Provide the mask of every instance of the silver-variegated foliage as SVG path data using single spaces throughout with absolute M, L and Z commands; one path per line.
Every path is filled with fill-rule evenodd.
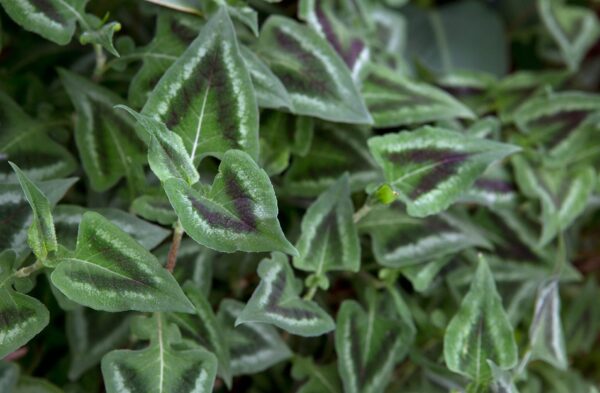
M 400 199 L 407 205 L 407 211 L 411 216 L 422 217 L 438 213 L 446 209 L 460 197 L 490 165 L 521 149 L 515 146 L 474 137 L 470 137 L 457 132 L 435 127 L 426 126 L 411 132 L 402 132 L 369 138 L 369 147 L 376 160 L 383 169 L 386 180 L 399 194 Z
M 294 334 L 304 336 L 318 336 L 326 333 L 334 329 L 335 325 L 331 317 L 319 306 L 313 301 L 301 299 L 299 295 L 303 285 L 294 276 L 293 271 L 285 255 L 276 251 L 269 259 L 263 259 L 258 268 L 258 273 L 261 278 L 261 282 L 254 292 L 241 313 L 236 320 L 236 326 L 241 324 L 257 322 L 272 324 Z

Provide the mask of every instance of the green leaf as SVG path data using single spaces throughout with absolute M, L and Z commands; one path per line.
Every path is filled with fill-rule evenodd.
M 5 392 L 13 392 L 13 390 L 16 386 L 19 376 L 20 372 L 19 368 L 16 363 L 0 361 L 0 391 Z
M 17 387 L 14 393 L 64 393 L 64 391 L 48 381 L 44 379 L 27 376 L 22 376 L 19 380 Z
M 114 312 L 130 310 L 145 311 L 164 311 L 193 312 L 193 307 L 173 277 L 159 263 L 154 256 L 119 228 L 97 213 L 87 211 L 81 220 L 77 242 L 77 247 L 73 256 L 61 260 L 51 275 L 52 283 L 71 300 L 94 309 Z
M 131 206 L 131 210 L 134 214 L 138 215 L 147 220 L 157 222 L 163 225 L 171 225 L 177 221 L 177 216 L 172 207 L 166 195 L 142 195 L 134 200 Z
M 399 194 L 400 199 L 406 204 L 408 213 L 413 216 L 420 217 L 438 213 L 446 209 L 459 198 L 492 163 L 501 160 L 507 156 L 520 150 L 515 146 L 468 136 L 444 129 L 425 126 L 415 131 L 390 134 L 369 139 L 369 147 L 376 160 L 383 169 L 386 179 Z
M 148 160 L 150 167 L 157 177 L 163 182 L 170 178 L 177 178 L 182 179 L 191 185 L 199 181 L 199 175 L 191 159 L 186 150 L 183 142 L 180 136 L 170 131 L 163 123 L 148 116 L 139 113 L 126 106 L 121 105 L 116 108 L 125 110 L 134 117 L 139 125 L 150 137 Z
M 378 310 L 377 299 L 373 291 L 369 291 L 367 295 L 367 312 L 355 300 L 347 300 L 343 302 L 337 317 L 337 326 L 335 334 L 335 346 L 338 357 L 338 368 L 344 387 L 344 392 L 352 393 L 383 392 L 389 383 L 396 363 L 401 354 L 405 349 L 407 334 L 405 327 L 399 320 L 392 317 L 392 312 L 383 313 Z
M 439 120 L 458 118 L 470 119 L 476 117 L 471 110 L 445 92 L 427 84 L 411 80 L 404 76 L 383 67 L 372 66 L 363 84 L 362 93 L 370 112 L 374 119 L 376 127 L 390 127 L 423 123 Z
M 302 219 L 301 235 L 297 243 L 297 248 L 300 255 L 293 260 L 294 267 L 306 271 L 314 272 L 316 276 L 321 276 L 331 270 L 346 270 L 354 272 L 358 271 L 360 267 L 360 256 L 361 252 L 357 230 L 353 220 L 354 209 L 352 203 L 349 186 L 348 175 L 346 174 L 319 196 L 319 197 L 308 209 Z
M 411 283 L 414 289 L 418 292 L 426 292 L 430 286 L 432 282 L 441 270 L 451 262 L 451 258 L 447 257 L 444 257 L 433 260 L 428 263 L 423 263 L 415 265 L 409 265 L 402 268 L 401 272 Z
M 239 50 L 233 26 L 226 11 L 222 9 L 211 18 L 185 52 L 167 71 L 155 87 L 141 113 L 162 121 L 171 130 L 180 135 L 192 159 L 212 155 L 220 158 L 228 149 L 242 149 L 254 158 L 258 158 L 258 111 L 251 80 Z
M 492 393 L 519 393 L 513 381 L 513 378 L 510 372 L 503 370 L 497 366 L 491 361 L 488 361 L 492 374 L 492 382 L 490 386 Z
M 6 12 L 14 21 L 25 29 L 33 32 L 60 45 L 65 45 L 69 43 L 75 31 L 76 23 L 79 14 L 83 12 L 87 0 L 49 0 L 45 1 L 25 0 L 21 1 L 9 0 L 0 0 L 0 3 Z
M 8 160 L 17 164 L 31 178 L 35 180 L 58 178 L 69 175 L 77 168 L 75 160 L 68 150 L 53 140 L 46 134 L 46 130 L 50 128 L 44 122 L 35 120 L 27 114 L 5 93 L 0 92 L 0 157 L 0 181 L 11 181 L 15 179 L 15 173 L 8 164 Z
M 459 309 L 450 322 L 444 336 L 444 357 L 447 367 L 451 370 L 469 377 L 477 384 L 488 384 L 491 378 L 491 371 L 487 361 L 491 360 L 502 369 L 509 369 L 516 365 L 518 356 L 513 329 L 503 308 L 501 299 L 496 289 L 493 276 L 485 259 L 480 258 L 476 273 L 468 292 L 462 301 Z
M 291 373 L 293 378 L 298 380 L 307 379 L 306 384 L 305 382 L 296 393 L 341 393 L 342 389 L 335 362 L 327 365 L 317 365 L 311 358 L 295 356 L 293 359 L 293 364 Z
M 530 360 L 540 359 L 551 364 L 556 368 L 565 370 L 568 366 L 568 361 L 566 355 L 565 341 L 560 314 L 560 301 L 558 283 L 555 279 L 548 283 L 539 289 L 536 300 L 533 318 L 529 332 L 529 336 L 531 351 Z
M 95 84 L 80 76 L 59 68 L 59 73 L 63 84 L 69 95 L 77 113 L 77 121 L 75 129 L 75 138 L 84 169 L 90 181 L 92 188 L 97 191 L 104 191 L 112 187 L 124 176 L 129 180 L 136 178 L 135 170 L 145 159 L 143 144 L 135 132 L 134 124 L 125 113 L 114 111 L 113 106 L 120 104 L 125 104 L 123 100 L 110 90 Z
M 588 51 L 594 44 L 600 36 L 600 22 L 592 10 L 582 7 L 571 5 L 567 5 L 561 0 L 538 0 L 537 5 L 538 11 L 543 22 L 546 28 L 558 46 L 563 60 L 568 66 L 571 71 L 576 71 Z
M 45 328 L 49 322 L 49 313 L 45 306 L 36 299 L 15 291 L 10 286 L 0 287 L 0 358 L 3 358 L 28 342 Z
M 100 45 L 112 54 L 118 58 L 119 54 L 113 43 L 113 39 L 114 33 L 121 30 L 121 24 L 117 22 L 112 22 L 104 24 L 92 15 L 87 15 L 87 19 L 98 23 L 95 23 L 99 27 L 82 32 L 79 40 L 82 45 L 91 44 Z
M 199 0 L 145 0 L 149 2 L 157 4 L 161 6 L 170 8 L 179 11 L 184 12 L 201 15 L 202 5 Z
M 292 100 L 294 113 L 315 117 L 336 122 L 366 124 L 371 124 L 372 120 L 344 62 L 323 38 L 313 30 L 288 18 L 272 15 L 262 26 L 258 48 L 259 54 L 266 60 L 274 74 L 283 82 Z
M 0 250 L 13 249 L 17 255 L 17 260 L 20 261 L 30 252 L 26 242 L 27 236 L 27 230 L 33 221 L 33 212 L 19 184 L 4 184 L 0 183 L 0 223 Z M 51 207 L 55 205 L 78 179 L 71 178 L 36 182 L 36 185 L 47 198 Z
M 165 182 L 165 190 L 187 234 L 199 243 L 207 247 L 223 252 L 243 251 L 252 252 L 279 250 L 293 255 L 298 254 L 296 250 L 286 239 L 277 220 L 277 200 L 268 176 L 253 160 L 248 154 L 238 150 L 229 150 L 224 155 L 217 175 L 210 190 L 206 192 L 198 192 L 179 179 L 170 179 Z
M 234 327 L 235 321 L 243 311 L 244 303 L 230 299 L 226 299 L 221 303 L 217 316 L 229 342 L 231 358 L 231 371 L 234 376 L 241 375 L 259 373 L 286 359 L 290 358 L 292 354 L 285 342 L 273 326 L 262 323 L 246 323 Z
M 184 335 L 189 337 L 215 355 L 218 362 L 218 374 L 225 382 L 230 389 L 231 387 L 232 379 L 229 348 L 229 343 L 219 322 L 212 309 L 212 307 L 201 290 L 193 282 L 189 282 L 184 285 L 184 291 L 194 306 L 195 310 L 195 314 L 172 314 L 168 317 L 173 320 L 181 329 Z
M 141 350 L 117 350 L 109 353 L 102 359 L 102 371 L 106 387 L 107 393 L 137 392 L 158 393 L 174 392 L 181 393 L 207 393 L 212 391 L 217 369 L 217 362 L 214 355 L 200 348 L 192 348 L 180 349 L 176 347 L 181 337 L 178 329 L 173 324 L 168 324 L 164 316 L 157 314 L 151 320 L 155 326 L 151 329 L 147 327 L 142 338 L 150 338 L 149 346 Z
M 47 198 L 39 188 L 13 163 L 9 162 L 16 174 L 26 198 L 30 205 L 33 212 L 33 221 L 28 232 L 28 242 L 37 258 L 43 261 L 47 258 L 49 254 L 56 251 L 58 247 L 55 229 L 51 211 L 51 205 Z
M 275 251 L 270 259 L 264 259 L 257 268 L 261 281 L 241 313 L 236 320 L 236 326 L 250 322 L 270 323 L 293 334 L 310 337 L 324 334 L 334 329 L 335 325 L 330 316 L 314 302 L 301 299 L 299 295 L 302 286 L 296 279 L 285 255 Z

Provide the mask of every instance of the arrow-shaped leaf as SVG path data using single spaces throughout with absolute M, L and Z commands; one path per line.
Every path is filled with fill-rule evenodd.
M 371 124 L 372 120 L 353 81 L 350 73 L 346 65 L 324 38 L 312 29 L 287 18 L 279 16 L 271 16 L 262 27 L 259 42 L 259 54 L 266 60 L 274 74 L 282 81 L 292 100 L 294 113 L 321 118 L 326 120 L 347 123 Z
M 517 147 L 510 145 L 468 136 L 444 129 L 425 126 L 415 131 L 390 134 L 369 139 L 369 147 L 376 160 L 383 169 L 387 180 L 407 206 L 408 213 L 413 216 L 420 217 L 438 213 L 446 209 L 471 186 L 490 164 L 518 151 Z
M 335 325 L 330 316 L 313 301 L 301 299 L 299 295 L 301 285 L 294 276 L 293 271 L 284 254 L 275 251 L 270 259 L 263 259 L 258 268 L 258 273 L 261 278 L 261 282 L 255 291 L 236 321 L 236 326 L 250 322 L 270 323 L 291 333 L 303 336 L 319 336 L 334 329 Z
M 234 376 L 261 372 L 280 362 L 289 358 L 292 354 L 274 326 L 262 323 L 246 323 L 234 327 L 235 321 L 243 311 L 244 304 L 234 300 L 226 299 L 221 303 L 217 316 L 228 338 L 231 357 L 231 369 Z
M 76 250 L 73 256 L 60 261 L 51 276 L 52 283 L 71 300 L 95 309 L 114 312 L 130 310 L 145 311 L 164 311 L 193 312 L 194 308 L 186 297 L 174 278 L 161 266 L 154 256 L 118 227 L 97 213 L 87 212 L 83 216 L 80 224 Z
M 106 387 L 107 393 L 132 393 L 136 392 L 159 393 L 208 393 L 212 391 L 217 369 L 217 362 L 214 355 L 200 348 L 182 349 L 177 349 L 173 346 L 180 341 L 180 333 L 174 325 L 168 324 L 164 316 L 157 314 L 153 318 L 154 328 L 145 327 L 148 331 L 140 338 L 150 338 L 150 343 L 147 348 L 135 351 L 127 350 L 117 350 L 109 353 L 102 359 L 102 371 Z
M 413 81 L 395 72 L 380 66 L 372 66 L 363 84 L 362 93 L 370 112 L 374 119 L 376 127 L 388 127 L 424 123 L 439 120 L 458 118 L 474 118 L 473 112 L 444 91 L 424 83 Z
M 242 149 L 256 159 L 258 156 L 258 110 L 251 80 L 239 50 L 234 29 L 226 10 L 222 7 L 208 22 L 187 49 L 167 71 L 155 87 L 143 109 L 143 113 L 163 122 L 172 131 L 180 135 L 192 159 L 210 155 L 221 157 L 228 149 Z
M 477 384 L 484 384 L 489 383 L 491 376 L 491 371 L 487 360 L 491 360 L 502 369 L 508 369 L 516 365 L 518 356 L 513 329 L 503 308 L 501 299 L 496 289 L 493 276 L 485 259 L 481 258 L 476 273 L 469 290 L 462 302 L 458 311 L 449 323 L 444 336 L 444 356 L 447 367 L 453 371 L 468 376 Z
M 179 179 L 169 179 L 164 184 L 166 192 L 187 234 L 199 243 L 207 247 L 224 252 L 242 251 L 251 252 L 278 250 L 294 255 L 298 252 L 286 239 L 277 220 L 277 201 L 273 188 L 267 175 L 248 154 L 238 150 L 229 150 L 224 155 L 211 189 L 205 193 L 198 192 Z
M 302 270 L 314 272 L 316 276 L 321 276 L 330 270 L 341 270 L 358 271 L 360 266 L 360 246 L 357 231 L 353 219 L 354 210 L 351 198 L 348 177 L 346 173 L 327 190 L 309 207 L 302 220 L 302 232 L 297 244 L 297 248 L 300 255 L 294 258 L 294 267 Z

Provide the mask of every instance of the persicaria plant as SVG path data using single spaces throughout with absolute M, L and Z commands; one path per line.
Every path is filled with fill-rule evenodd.
M 396 392 L 595 393 L 600 382 L 600 206 L 597 180 L 600 155 L 600 4 L 594 0 L 451 1 L 361 0 L 152 0 L 148 1 L 0 0 L 0 393 L 179 393 L 224 392 L 366 393 Z

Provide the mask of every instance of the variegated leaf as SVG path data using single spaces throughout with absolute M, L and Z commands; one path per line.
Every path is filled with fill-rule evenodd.
M 397 202 L 389 206 L 380 206 L 372 209 L 359 223 L 359 229 L 371 235 L 374 254 L 377 260 L 381 265 L 395 268 L 399 268 L 429 262 L 455 254 L 470 247 L 481 246 L 487 246 L 487 241 L 464 221 L 450 215 L 439 215 L 420 219 L 409 216 L 404 213 L 404 206 Z
M 193 162 L 187 152 L 180 136 L 172 132 L 161 122 L 151 117 L 138 113 L 126 106 L 121 105 L 116 108 L 125 110 L 135 118 L 139 126 L 148 134 L 150 141 L 149 145 L 148 160 L 150 167 L 157 177 L 163 182 L 170 178 L 177 178 L 182 179 L 191 185 L 199 181 L 199 175 Z
M 155 87 L 143 109 L 143 113 L 165 123 L 167 127 L 181 137 L 192 159 L 210 155 L 221 157 L 228 149 L 242 149 L 256 159 L 258 156 L 258 110 L 251 80 L 239 50 L 233 26 L 225 9 L 220 9 L 209 21 L 183 54 L 167 71 Z
M 231 371 L 234 376 L 241 375 L 259 373 L 286 359 L 290 358 L 292 354 L 285 342 L 273 326 L 262 323 L 246 323 L 234 327 L 235 321 L 243 311 L 244 304 L 234 300 L 226 299 L 221 303 L 217 316 L 225 333 L 228 338 L 231 358 Z
M 257 268 L 261 281 L 241 313 L 236 320 L 236 326 L 250 322 L 270 323 L 283 329 L 293 334 L 304 336 L 317 336 L 327 333 L 335 328 L 334 322 L 328 314 L 313 301 L 301 299 L 299 295 L 302 286 L 294 276 L 293 271 L 284 254 L 275 251 L 269 259 L 264 259 Z
M 516 180 L 523 193 L 530 197 L 539 199 L 542 206 L 542 231 L 539 242 L 542 246 L 548 244 L 558 233 L 567 229 L 577 217 L 582 214 L 595 187 L 596 181 L 596 173 L 593 167 L 589 166 L 582 167 L 575 171 L 564 170 L 545 170 L 541 168 L 537 170 L 530 165 L 524 157 L 516 156 L 512 161 L 515 168 Z
M 154 256 L 118 227 L 96 212 L 86 212 L 81 220 L 75 253 L 71 256 L 60 261 L 51 276 L 52 283 L 71 300 L 94 309 L 114 312 L 130 310 L 145 311 L 174 311 L 190 313 L 194 311 L 193 306 L 186 297 L 174 278 L 159 263 Z
M 240 52 L 251 77 L 255 92 L 258 105 L 263 108 L 284 108 L 292 110 L 293 106 L 291 99 L 284 85 L 263 61 L 252 50 L 245 46 L 241 45 Z
M 320 35 L 328 41 L 331 46 L 343 60 L 351 72 L 353 79 L 358 80 L 362 70 L 370 58 L 370 52 L 369 48 L 361 36 L 349 25 L 342 20 L 338 18 L 336 11 L 333 6 L 334 1 L 328 0 L 323 0 L 319 1 L 311 0 L 302 0 L 299 5 L 299 17 L 305 21 Z
M 353 220 L 354 209 L 352 203 L 349 185 L 348 175 L 346 174 L 319 196 L 319 197 L 308 209 L 303 217 L 302 222 L 301 234 L 296 246 L 300 255 L 293 260 L 294 267 L 303 270 L 312 272 L 319 277 L 331 270 L 346 270 L 356 272 L 360 267 L 360 256 L 361 252 L 357 230 Z
M 300 388 L 296 393 L 342 393 L 342 388 L 340 379 L 335 362 L 325 365 L 317 365 L 312 358 L 295 356 L 293 359 L 293 364 L 291 373 L 293 378 L 299 380 L 308 379 Z
M 560 313 L 560 302 L 558 282 L 554 280 L 539 289 L 535 305 L 533 319 L 530 326 L 529 335 L 531 354 L 530 360 L 540 359 L 549 363 L 555 367 L 561 369 L 566 369 L 568 365 L 565 342 Z
M 41 1 L 31 0 L 0 0 L 0 3 L 9 16 L 17 23 L 25 29 L 33 32 L 60 45 L 65 45 L 70 42 L 75 30 L 77 20 L 82 12 L 88 0 L 45 0 Z
M 198 192 L 179 179 L 169 179 L 164 184 L 166 192 L 187 234 L 199 243 L 207 247 L 224 252 L 242 251 L 251 252 L 278 250 L 294 255 L 298 252 L 286 239 L 277 220 L 277 200 L 268 176 L 253 160 L 248 154 L 238 150 L 229 150 L 223 156 L 218 173 L 209 192 Z
M 371 66 L 362 88 L 362 93 L 368 108 L 375 121 L 375 127 L 388 127 L 424 123 L 439 120 L 457 118 L 474 118 L 473 112 L 448 94 L 432 86 L 411 80 L 406 77 L 381 66 Z
M 412 132 L 401 132 L 369 139 L 369 147 L 376 160 L 383 169 L 386 179 L 399 194 L 400 199 L 406 204 L 408 213 L 413 216 L 420 217 L 438 213 L 446 209 L 459 198 L 492 163 L 501 160 L 507 156 L 520 150 L 515 146 L 468 136 L 444 129 L 426 126 Z
M 515 203 L 517 199 L 517 190 L 515 184 L 505 177 L 495 176 L 487 173 L 475 181 L 473 185 L 466 193 L 461 196 L 460 200 L 469 203 L 475 203 L 490 207 L 509 206 Z
M 592 10 L 574 5 L 567 5 L 563 0 L 537 0 L 537 5 L 538 11 L 543 22 L 552 37 L 558 46 L 562 56 L 562 60 L 566 63 L 571 71 L 576 71 L 587 52 L 594 44 L 600 36 L 600 22 Z
M 6 94 L 0 91 L 0 181 L 10 181 L 15 180 L 15 173 L 8 164 L 9 160 L 15 163 L 31 178 L 35 180 L 58 178 L 69 175 L 75 170 L 76 162 L 68 150 L 50 138 L 46 133 L 47 127 L 43 122 L 32 119 Z
M 492 361 L 502 369 L 508 369 L 516 365 L 518 356 L 513 329 L 504 310 L 501 299 L 497 291 L 493 276 L 485 259 L 480 258 L 476 273 L 468 292 L 462 301 L 459 309 L 450 322 L 444 336 L 444 357 L 447 367 L 451 370 L 469 377 L 477 384 L 485 385 L 490 383 L 491 371 L 487 360 Z
M 26 199 L 31 207 L 33 214 L 33 221 L 28 231 L 28 242 L 32 250 L 38 259 L 44 261 L 50 253 L 57 251 L 58 247 L 55 229 L 51 211 L 51 206 L 49 200 L 38 187 L 13 163 L 9 162 L 16 174 Z
M 450 73 L 441 75 L 435 80 L 435 85 L 465 105 L 476 114 L 482 116 L 495 110 L 495 104 L 489 92 L 494 89 L 497 83 L 497 78 L 493 75 L 485 72 L 456 70 Z
M 266 60 L 274 74 L 283 82 L 292 100 L 294 113 L 321 118 L 327 120 L 346 123 L 371 124 L 372 120 L 344 62 L 324 39 L 315 31 L 290 19 L 279 16 L 271 16 L 262 27 L 258 46 L 259 54 Z
M 428 290 L 438 273 L 451 262 L 451 257 L 443 257 L 434 260 L 428 263 L 424 263 L 415 265 L 410 265 L 403 267 L 400 271 L 411 283 L 414 289 L 418 292 L 424 292 Z
M 172 320 L 180 327 L 184 336 L 188 336 L 202 346 L 215 355 L 218 362 L 218 374 L 225 382 L 230 389 L 231 387 L 232 379 L 229 348 L 229 342 L 226 338 L 223 328 L 214 313 L 210 304 L 201 290 L 195 283 L 187 282 L 184 286 L 184 291 L 194 306 L 195 310 L 195 314 L 170 314 L 168 318 Z
M 33 221 L 33 212 L 19 184 L 0 184 L 0 223 L 0 250 L 11 249 L 15 251 L 17 255 L 17 260 L 21 260 L 29 253 L 29 249 L 27 245 L 27 230 Z M 73 178 L 65 179 L 42 181 L 36 183 L 36 185 L 47 198 L 51 207 L 55 206 L 58 201 L 62 198 L 67 191 L 78 179 Z
M 116 111 L 112 108 L 118 104 L 124 104 L 123 100 L 111 91 L 92 82 L 76 74 L 60 69 L 59 73 L 63 84 L 69 95 L 77 113 L 77 121 L 75 129 L 75 138 L 82 161 L 83 167 L 90 181 L 92 188 L 98 191 L 103 191 L 113 187 L 124 175 L 129 182 L 136 178 L 136 169 L 141 167 L 141 162 L 145 160 L 143 143 L 136 134 L 134 125 L 129 116 L 121 111 Z
M 177 216 L 172 207 L 166 195 L 143 195 L 133 200 L 131 207 L 131 211 L 135 214 L 147 220 L 157 222 L 163 225 L 171 225 L 177 221 Z
M 338 356 L 338 368 L 344 387 L 344 392 L 351 393 L 374 393 L 384 391 L 390 381 L 396 363 L 407 345 L 406 338 L 406 329 L 398 320 L 385 313 L 379 311 L 375 295 L 371 291 L 366 298 L 368 302 L 366 311 L 355 300 L 347 300 L 343 302 L 337 317 L 337 326 L 335 334 L 335 345 Z
M 157 313 L 152 319 L 155 328 L 144 327 L 141 338 L 150 340 L 149 346 L 140 350 L 118 350 L 110 352 L 102 360 L 102 371 L 107 393 L 166 393 L 170 392 L 185 393 L 207 393 L 212 392 L 217 369 L 217 361 L 214 355 L 198 347 L 181 349 L 175 347 L 181 339 L 179 331 L 174 325 L 168 323 L 163 315 Z

